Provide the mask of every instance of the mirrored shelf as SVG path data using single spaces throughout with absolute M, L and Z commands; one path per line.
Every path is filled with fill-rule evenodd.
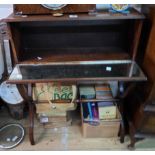
M 10 83 L 17 83 L 15 84 L 22 83 L 53 82 L 67 82 L 98 81 L 116 81 L 114 80 L 121 81 L 143 81 L 147 79 L 143 72 L 135 62 L 130 60 L 114 60 L 112 61 L 88 61 L 66 62 L 53 63 L 39 64 L 17 64 L 12 72 L 8 81 Z

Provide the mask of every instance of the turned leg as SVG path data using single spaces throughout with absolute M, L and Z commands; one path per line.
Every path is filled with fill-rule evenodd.
M 35 145 L 34 138 L 33 130 L 34 126 L 34 104 L 32 100 L 32 85 L 30 84 L 28 84 L 28 95 L 29 99 L 28 103 L 29 107 L 29 138 L 31 145 Z

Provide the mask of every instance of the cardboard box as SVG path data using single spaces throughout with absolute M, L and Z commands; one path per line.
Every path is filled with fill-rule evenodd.
M 38 118 L 40 121 L 40 123 L 58 123 L 67 122 L 67 116 L 53 116 L 49 117 L 51 116 L 44 116 L 46 115 L 39 116 L 38 114 Z
M 116 118 L 115 119 L 107 120 L 102 120 L 98 121 L 101 123 L 99 125 L 95 126 L 92 125 L 87 122 L 84 122 L 83 116 L 83 112 L 82 103 L 81 105 L 81 110 L 82 126 L 82 131 L 83 137 L 88 138 L 102 138 L 117 137 L 118 135 L 119 130 L 120 126 L 121 116 L 119 111 L 117 107 L 116 116 Z
M 36 112 L 38 115 L 42 115 L 43 114 L 47 116 L 66 116 L 67 111 L 71 111 L 76 109 L 76 104 L 72 103 L 73 104 L 69 103 L 58 103 L 54 104 L 53 102 L 53 104 L 45 103 L 40 103 L 36 104 Z

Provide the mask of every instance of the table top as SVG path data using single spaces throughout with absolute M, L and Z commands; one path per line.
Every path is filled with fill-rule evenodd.
M 119 20 L 134 19 L 144 19 L 145 17 L 144 15 L 133 8 L 130 8 L 130 13 L 126 14 L 120 13 L 110 13 L 109 10 L 99 11 L 96 12 L 96 14 L 91 15 L 87 13 L 79 13 L 75 14 L 78 16 L 74 17 L 75 16 L 71 17 L 69 16 L 73 14 L 67 14 L 67 13 L 60 17 L 55 17 L 51 15 L 19 15 L 11 14 L 6 18 L 1 21 L 8 22 L 23 22 L 42 21 L 68 21 L 91 20 L 116 20 L 121 19 Z
M 54 82 L 71 82 L 98 81 L 144 81 L 147 79 L 146 77 L 140 68 L 136 63 L 136 62 L 128 60 L 114 60 L 110 61 L 92 61 L 64 62 L 57 63 L 35 64 L 17 64 L 11 74 L 8 80 L 9 83 L 21 84 L 25 83 L 33 83 Z

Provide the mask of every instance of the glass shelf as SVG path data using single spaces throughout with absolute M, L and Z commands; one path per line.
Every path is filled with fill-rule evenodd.
M 128 60 L 113 60 L 111 61 L 88 61 L 66 62 L 55 63 L 37 64 L 17 64 L 14 69 L 9 78 L 8 82 L 11 83 L 17 83 L 15 84 L 22 83 L 53 82 L 66 82 L 73 81 L 71 82 L 94 81 L 144 81 L 148 79 L 146 77 L 140 68 L 134 61 Z

